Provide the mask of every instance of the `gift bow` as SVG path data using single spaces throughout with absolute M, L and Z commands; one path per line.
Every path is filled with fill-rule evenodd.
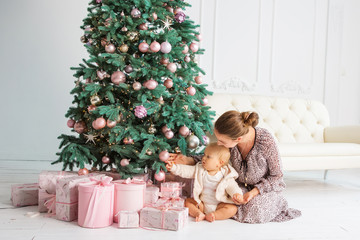
M 44 206 L 48 208 L 48 213 L 50 213 L 54 215 L 56 214 L 56 196 L 57 195 L 53 194 L 46 193 L 47 197 L 49 197 L 49 199 L 44 202 Z
M 122 180 L 116 181 L 117 183 L 126 184 L 145 184 L 145 181 L 139 179 L 135 179 L 127 178 L 126 180 Z
M 99 179 L 94 178 L 90 178 L 90 182 L 86 183 L 82 183 L 82 185 L 91 185 L 106 186 L 110 186 L 111 184 L 111 180 L 112 182 L 113 178 L 108 176 L 104 176 Z

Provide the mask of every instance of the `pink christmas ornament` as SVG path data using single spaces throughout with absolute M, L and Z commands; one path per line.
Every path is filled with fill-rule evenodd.
M 165 79 L 164 86 L 169 89 L 170 88 L 173 86 L 173 81 L 172 80 L 168 78 L 166 81 Z
M 165 135 L 166 132 L 172 130 L 166 126 L 168 125 L 164 125 L 162 128 L 162 131 Z
M 179 134 L 184 137 L 188 136 L 190 132 L 189 128 L 185 126 L 182 126 L 179 130 Z
M 202 82 L 202 77 L 201 76 L 197 76 L 195 77 L 195 81 L 197 84 L 201 84 Z
M 133 18 L 140 18 L 141 17 L 141 13 L 139 9 L 135 8 L 133 10 L 132 8 L 131 15 Z
M 123 159 L 120 161 L 120 165 L 123 167 L 127 166 L 127 164 L 128 166 L 130 162 L 129 159 Z
M 113 44 L 109 44 L 105 46 L 105 51 L 108 53 L 114 53 L 116 49 L 114 45 Z
M 161 170 L 159 172 L 154 174 L 154 178 L 158 181 L 163 181 L 165 178 L 165 172 Z
M 128 145 L 129 144 L 133 144 L 134 142 L 134 140 L 133 139 L 129 137 L 130 138 L 124 138 L 123 142 L 125 142 L 123 143 Z
M 196 38 L 200 41 L 202 41 L 202 36 L 203 35 L 199 34 L 195 36 L 197 37 Z
M 185 56 L 184 59 L 185 63 L 186 61 L 187 63 L 191 61 L 191 58 L 189 56 Z
M 151 90 L 155 89 L 158 85 L 158 82 L 152 79 L 148 80 L 144 83 L 144 86 L 150 90 Z
M 97 76 L 98 76 L 100 80 L 102 80 L 106 77 L 107 73 L 106 72 L 102 70 L 98 70 L 97 72 Z
M 166 10 L 172 13 L 174 13 L 174 9 L 172 7 L 168 6 L 167 5 Z
M 140 106 L 136 106 L 134 112 L 135 116 L 141 119 L 142 118 L 146 117 L 147 115 L 147 111 L 145 107 L 141 105 Z
M 208 99 L 207 98 L 203 98 L 202 101 L 204 103 L 200 104 L 204 106 L 208 105 Z
M 136 91 L 140 90 L 142 86 L 140 82 L 134 82 L 132 86 L 135 91 Z
M 140 52 L 146 53 L 148 51 L 149 47 L 149 45 L 145 42 L 143 42 L 139 44 L 139 48 L 138 46 Z
M 160 51 L 161 47 L 160 43 L 156 42 L 158 41 L 153 41 L 150 45 L 150 50 L 155 53 L 159 51 Z
M 87 84 L 92 83 L 92 82 L 91 78 L 87 78 L 85 82 Z
M 80 134 L 86 131 L 86 125 L 84 121 L 79 121 L 75 123 L 74 128 L 75 131 Z
M 104 128 L 106 125 L 106 121 L 103 117 L 99 117 L 101 118 L 98 118 L 92 122 L 92 125 L 94 129 L 98 130 Z
M 175 63 L 169 63 L 167 66 L 167 68 L 170 72 L 175 73 L 177 69 L 177 67 Z
M 202 136 L 204 143 L 204 145 L 208 145 L 210 142 L 209 136 L 208 138 L 205 134 L 204 136 Z
M 126 80 L 126 75 L 121 71 L 115 71 L 111 76 L 111 83 L 112 81 L 115 85 L 119 85 L 120 83 L 124 83 Z
M 116 126 L 117 122 L 115 121 L 113 121 L 109 119 L 107 119 L 106 123 L 107 127 L 112 128 Z
M 183 11 L 181 8 L 177 8 L 174 10 L 174 14 L 176 14 L 180 12 L 184 12 Z
M 147 30 L 148 28 L 147 24 L 145 23 L 143 23 L 139 25 L 139 29 L 142 30 Z
M 161 43 L 161 49 L 160 47 L 161 52 L 167 54 L 165 53 L 169 53 L 172 49 L 172 47 L 170 43 L 166 41 L 166 42 Z
M 172 139 L 174 135 L 174 134 L 171 130 L 166 132 L 164 133 L 166 134 L 164 134 L 167 139 Z
M 157 20 L 158 18 L 157 14 L 155 12 L 152 14 L 153 20 Z
M 160 61 L 161 64 L 163 65 L 167 65 L 169 63 L 169 59 L 167 58 L 162 57 Z
M 180 46 L 183 46 L 184 49 L 182 51 L 183 54 L 187 54 L 189 50 L 189 49 L 188 45 L 184 44 Z
M 110 158 L 107 156 L 103 156 L 102 158 L 102 162 L 105 164 L 109 164 L 110 162 Z
M 89 174 L 89 170 L 87 168 L 83 168 L 79 170 L 78 173 L 79 177 L 81 175 L 85 175 Z
M 164 162 L 165 162 L 169 159 L 169 155 L 170 156 L 168 151 L 165 150 L 165 151 L 160 152 L 159 155 L 159 159 Z
M 193 52 L 197 52 L 199 49 L 199 47 L 197 43 L 191 43 L 190 46 L 190 50 Z
M 193 96 L 196 94 L 196 89 L 193 87 L 191 86 L 187 88 L 187 94 Z
M 67 126 L 70 128 L 74 128 L 75 122 L 76 124 L 75 120 L 71 119 L 70 118 L 67 122 Z
M 92 111 L 96 110 L 97 107 L 94 105 L 90 105 L 90 107 L 89 105 L 87 109 L 90 114 L 91 112 Z

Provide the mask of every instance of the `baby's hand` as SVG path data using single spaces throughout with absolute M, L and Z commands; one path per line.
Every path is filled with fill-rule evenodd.
M 174 162 L 174 161 L 167 161 L 166 167 L 169 172 L 175 163 Z
M 244 204 L 243 194 L 242 196 L 240 193 L 237 193 L 233 195 L 233 199 L 234 203 L 238 205 L 243 204 Z

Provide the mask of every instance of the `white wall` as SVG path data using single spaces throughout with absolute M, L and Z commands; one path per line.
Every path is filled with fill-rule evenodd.
M 198 60 L 207 73 L 205 80 L 214 92 L 230 92 L 301 97 L 317 99 L 325 103 L 330 112 L 332 125 L 353 124 L 360 124 L 360 26 L 360 1 L 351 0 L 189 0 L 194 7 L 186 11 L 195 22 L 201 24 L 201 31 L 204 39 L 202 45 L 207 53 Z M 72 97 L 69 93 L 74 85 L 70 66 L 77 66 L 87 54 L 79 39 L 82 34 L 80 27 L 85 16 L 88 0 L 54 0 L 50 1 L 40 0 L 28 1 L 20 0 L 2 2 L 0 10 L 0 47 L 1 111 L 0 126 L 1 130 L 0 151 L 0 159 L 54 160 L 59 142 L 56 137 L 63 133 L 69 133 L 64 115 L 71 104 Z

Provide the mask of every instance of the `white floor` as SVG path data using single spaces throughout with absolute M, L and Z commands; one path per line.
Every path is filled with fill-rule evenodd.
M 287 187 L 285 194 L 291 207 L 300 209 L 304 213 L 302 217 L 288 222 L 260 224 L 255 225 L 239 223 L 232 220 L 228 220 L 211 223 L 205 222 L 195 223 L 191 218 L 186 228 L 177 232 L 169 231 L 153 231 L 141 229 L 119 229 L 114 225 L 110 227 L 101 229 L 87 229 L 79 227 L 76 222 L 64 222 L 45 217 L 44 214 L 35 218 L 26 217 L 26 213 L 36 211 L 38 207 L 12 208 L 10 201 L 10 185 L 16 183 L 25 183 L 36 182 L 38 173 L 45 169 L 59 169 L 61 165 L 50 166 L 48 162 L 25 161 L 6 161 L 0 160 L 0 239 L 25 239 L 29 240 L 52 239 L 68 240 L 73 239 L 100 240 L 123 239 L 172 239 L 237 239 L 337 239 L 360 239 L 360 169 L 348 170 L 335 170 L 329 171 L 327 180 L 323 181 L 323 171 L 295 172 L 285 172 L 285 180 Z

